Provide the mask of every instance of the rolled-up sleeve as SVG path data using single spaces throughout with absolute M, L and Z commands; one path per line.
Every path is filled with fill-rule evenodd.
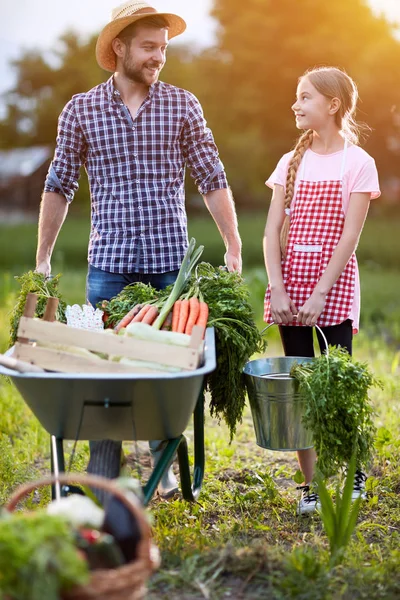
M 211 131 L 207 126 L 200 103 L 194 95 L 188 93 L 188 107 L 183 134 L 183 149 L 186 162 L 200 194 L 205 195 L 210 192 L 218 189 L 227 188 L 228 184 L 224 167 L 219 157 L 218 149 L 216 145 Z
M 59 117 L 55 152 L 46 179 L 44 189 L 45 192 L 56 192 L 64 196 L 68 202 L 72 201 L 78 188 L 78 182 L 80 174 L 80 168 L 84 164 L 86 155 L 86 143 L 76 115 L 76 109 L 74 99 L 72 99 L 65 107 Z

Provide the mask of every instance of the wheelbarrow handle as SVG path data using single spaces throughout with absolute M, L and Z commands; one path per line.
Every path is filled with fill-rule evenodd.
M 16 359 L 11 356 L 3 355 L 5 354 L 0 354 L 0 365 L 12 370 L 22 373 L 45 373 L 44 369 L 30 363 Z
M 326 353 L 328 356 L 329 352 L 329 346 L 325 335 L 320 327 L 316 324 L 315 323 L 315 327 L 319 332 L 324 342 L 326 350 Z M 277 324 L 274 322 L 268 324 L 265 328 L 260 331 L 261 335 L 268 330 L 271 326 Z M 298 315 L 294 315 L 294 319 L 296 319 Z

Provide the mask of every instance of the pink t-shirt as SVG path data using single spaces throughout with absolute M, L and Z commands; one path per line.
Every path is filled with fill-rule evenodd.
M 374 159 L 360 147 L 355 145 L 349 145 L 345 159 L 343 174 L 343 210 L 346 215 L 349 204 L 351 194 L 357 192 L 371 193 L 371 199 L 379 198 L 380 194 L 378 175 Z M 296 175 L 295 190 L 292 205 L 296 200 L 297 187 L 301 177 L 308 181 L 324 181 L 339 180 L 342 168 L 344 150 L 325 155 L 317 154 L 309 148 L 305 153 Z M 288 166 L 293 154 L 293 150 L 282 157 L 273 173 L 266 181 L 266 185 L 272 188 L 277 184 L 285 188 Z M 360 304 L 360 288 L 358 268 L 356 264 L 355 289 L 353 304 L 349 317 L 353 322 L 353 331 L 357 334 L 359 326 Z

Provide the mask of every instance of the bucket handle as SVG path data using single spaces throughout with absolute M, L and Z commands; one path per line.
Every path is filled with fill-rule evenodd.
M 316 324 L 315 323 L 315 327 L 319 332 L 324 342 L 326 349 L 326 354 L 329 355 L 329 346 L 325 335 L 320 327 Z M 260 335 L 264 334 L 271 326 L 276 324 L 275 322 L 271 322 L 273 323 L 268 324 L 265 328 L 261 330 Z M 295 314 L 294 319 L 298 318 Z

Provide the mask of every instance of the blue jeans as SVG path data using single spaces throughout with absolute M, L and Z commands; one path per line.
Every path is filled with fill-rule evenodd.
M 178 274 L 178 270 L 159 274 L 148 274 L 138 273 L 120 274 L 103 271 L 89 264 L 86 286 L 86 295 L 87 301 L 91 303 L 93 307 L 103 300 L 109 300 L 118 294 L 125 287 L 130 284 L 137 282 L 142 282 L 146 284 L 150 284 L 157 289 L 162 289 L 174 283 Z M 120 471 L 122 447 L 122 442 L 110 440 L 103 440 L 101 441 L 90 441 L 90 458 L 87 470 L 90 474 L 100 475 L 110 478 L 115 478 L 119 476 Z M 95 491 L 96 495 L 102 503 L 105 498 L 105 494 Z
M 90 265 L 89 265 L 86 283 L 86 299 L 95 307 L 97 303 L 103 300 L 109 300 L 120 293 L 124 287 L 136 282 L 141 282 L 145 284 L 150 284 L 157 289 L 162 289 L 174 283 L 178 274 L 179 270 L 158 274 L 130 273 L 123 273 L 123 274 L 107 272 Z

